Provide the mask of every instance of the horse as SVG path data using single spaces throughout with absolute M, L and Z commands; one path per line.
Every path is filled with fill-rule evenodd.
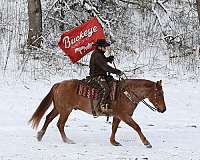
M 139 125 L 134 121 L 132 117 L 133 113 L 137 106 L 139 102 L 144 101 L 146 97 L 155 107 L 156 111 L 163 113 L 166 111 L 166 108 L 162 86 L 162 80 L 155 82 L 149 80 L 141 79 L 126 79 L 120 82 L 121 88 L 116 99 L 111 103 L 111 107 L 113 111 L 112 116 L 113 116 L 112 127 L 112 132 L 110 138 L 110 143 L 115 146 L 120 146 L 121 144 L 115 140 L 115 136 L 118 126 L 121 121 L 125 122 L 128 126 L 132 127 L 138 134 L 142 142 L 147 148 L 151 148 L 152 146 L 143 133 Z M 81 96 L 76 93 L 76 90 L 81 80 L 75 79 L 71 80 L 65 80 L 61 82 L 54 84 L 48 94 L 44 98 L 36 110 L 33 114 L 29 121 L 32 125 L 33 129 L 37 129 L 41 119 L 50 106 L 52 102 L 54 106 L 52 110 L 46 117 L 46 119 L 42 128 L 37 134 L 37 140 L 41 141 L 43 137 L 50 122 L 58 115 L 60 115 L 57 125 L 59 131 L 61 135 L 63 142 L 73 144 L 74 142 L 66 136 L 64 129 L 65 124 L 69 116 L 73 109 L 78 109 L 91 115 L 92 113 L 91 100 L 86 97 Z

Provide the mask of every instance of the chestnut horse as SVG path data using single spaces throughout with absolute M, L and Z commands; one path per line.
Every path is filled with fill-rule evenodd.
M 143 144 L 148 148 L 152 147 L 149 142 L 143 134 L 138 124 L 132 119 L 132 115 L 135 109 L 139 102 L 144 100 L 146 98 L 155 106 L 156 111 L 163 113 L 166 109 L 163 92 L 161 83 L 162 81 L 153 82 L 148 80 L 140 79 L 127 79 L 122 81 L 121 82 L 121 89 L 116 100 L 112 102 L 111 107 L 113 110 L 113 114 L 112 131 L 110 139 L 110 143 L 116 146 L 121 145 L 120 143 L 115 140 L 115 135 L 120 121 L 123 121 L 137 132 Z M 66 80 L 59 83 L 54 84 L 50 91 L 42 101 L 39 106 L 34 113 L 29 121 L 33 123 L 32 124 L 33 128 L 37 128 L 41 119 L 53 101 L 54 106 L 53 110 L 46 116 L 45 122 L 41 130 L 38 132 L 37 137 L 38 141 L 40 141 L 45 133 L 48 126 L 51 121 L 58 115 L 60 115 L 59 119 L 57 123 L 57 126 L 59 130 L 63 141 L 67 143 L 75 143 L 67 137 L 64 131 L 64 127 L 69 115 L 73 109 L 78 109 L 92 115 L 91 100 L 85 97 L 81 96 L 76 93 L 77 87 L 79 83 L 79 80 Z M 128 95 L 124 93 L 128 93 Z

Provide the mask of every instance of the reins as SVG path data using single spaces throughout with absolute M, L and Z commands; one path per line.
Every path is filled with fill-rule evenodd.
M 157 111 L 157 108 L 149 104 L 143 99 L 144 100 L 141 100 L 143 104 L 150 108 L 152 111 Z M 122 90 L 123 92 L 132 103 L 135 103 L 133 99 L 133 98 L 128 91 L 124 90 Z M 132 91 L 129 91 L 137 98 L 140 102 L 140 98 L 137 96 L 137 94 Z M 124 80 L 126 79 L 123 79 L 120 75 L 119 80 L 119 81 Z M 123 75 L 124 75 L 127 80 L 128 78 L 124 72 L 123 71 Z
M 157 108 L 152 106 L 149 104 L 144 100 L 142 100 L 143 103 L 153 111 L 157 111 Z

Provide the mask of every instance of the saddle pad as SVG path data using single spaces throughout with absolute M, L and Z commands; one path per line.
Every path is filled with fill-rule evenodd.
M 85 97 L 86 97 L 90 99 L 97 100 L 102 96 L 98 94 L 102 93 L 98 90 L 87 85 L 88 84 L 81 83 L 78 85 L 77 94 Z M 118 82 L 113 82 L 113 84 L 111 88 L 110 97 L 111 101 L 114 101 L 115 100 L 116 90 L 116 85 L 117 87 L 116 83 Z
M 82 84 L 80 83 L 77 90 L 77 94 L 88 98 L 90 99 L 97 100 L 98 96 L 98 91 L 95 89 L 88 86 L 84 84 Z

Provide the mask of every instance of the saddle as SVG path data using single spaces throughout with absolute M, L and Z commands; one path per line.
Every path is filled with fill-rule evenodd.
M 92 110 L 93 115 L 96 116 L 97 114 L 99 115 L 103 115 L 107 116 L 113 113 L 106 113 L 105 110 L 103 112 L 101 108 L 99 108 L 99 102 L 101 101 L 102 95 L 103 94 L 101 88 L 101 86 L 99 86 L 95 79 L 88 77 L 85 78 L 87 79 L 80 80 L 77 89 L 77 94 L 85 97 L 89 99 L 90 99 Z M 110 94 L 107 101 L 109 101 L 111 105 L 111 103 L 116 99 L 116 94 L 118 83 L 118 81 L 113 79 L 113 80 L 108 83 L 111 89 Z M 112 109 L 109 109 L 109 112 L 112 112 Z M 96 100 L 96 104 L 95 102 Z

